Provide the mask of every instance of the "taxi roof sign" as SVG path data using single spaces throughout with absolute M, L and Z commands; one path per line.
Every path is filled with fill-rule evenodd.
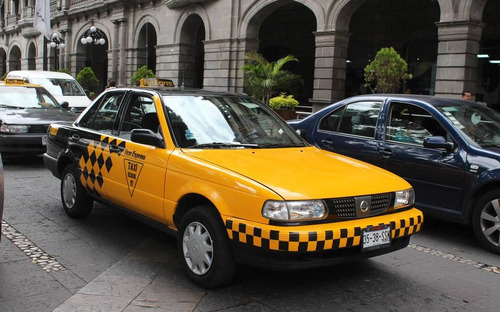
M 25 80 L 21 78 L 5 78 L 4 83 L 7 84 L 26 84 Z
M 174 84 L 172 80 L 168 79 L 148 78 L 141 78 L 140 83 L 140 87 L 174 87 Z

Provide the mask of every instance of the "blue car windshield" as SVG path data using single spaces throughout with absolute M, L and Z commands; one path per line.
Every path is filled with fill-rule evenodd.
M 290 126 L 268 108 L 250 98 L 233 96 L 229 97 L 217 96 L 191 96 L 167 96 L 163 97 L 172 131 L 180 147 L 188 148 L 216 148 L 220 149 L 249 148 L 264 148 L 301 147 L 307 145 Z
M 485 147 L 500 146 L 500 114 L 497 112 L 485 106 L 444 106 L 440 107 L 436 107 L 468 140 L 475 143 L 481 147 Z

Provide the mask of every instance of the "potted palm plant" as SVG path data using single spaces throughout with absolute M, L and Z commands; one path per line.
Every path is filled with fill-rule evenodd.
M 244 87 L 249 94 L 254 97 L 269 105 L 271 96 L 278 90 L 289 89 L 296 83 L 303 83 L 302 77 L 282 68 L 289 62 L 296 62 L 299 60 L 292 55 L 288 55 L 276 61 L 272 62 L 267 61 L 259 52 L 251 51 L 244 56 L 247 61 L 245 65 L 240 68 L 245 72 L 244 81 Z M 290 99 L 284 96 L 279 96 L 273 103 L 283 103 Z M 294 98 L 296 105 L 290 104 L 275 109 L 283 109 L 286 107 L 291 108 L 299 104 Z

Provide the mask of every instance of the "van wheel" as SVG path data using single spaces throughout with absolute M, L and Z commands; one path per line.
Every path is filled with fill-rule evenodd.
M 85 218 L 90 212 L 93 205 L 93 199 L 88 194 L 81 184 L 77 172 L 75 165 L 71 164 L 66 166 L 63 172 L 61 180 L 61 198 L 64 209 L 68 216 L 72 218 Z
M 473 212 L 473 226 L 475 234 L 481 245 L 488 250 L 494 253 L 500 254 L 500 190 L 493 190 L 483 195 L 477 203 Z
M 183 265 L 188 276 L 197 284 L 205 288 L 210 288 L 222 286 L 229 283 L 234 277 L 237 267 L 230 242 L 227 233 L 220 217 L 215 208 L 211 206 L 198 206 L 188 211 L 182 219 L 179 233 L 178 246 Z

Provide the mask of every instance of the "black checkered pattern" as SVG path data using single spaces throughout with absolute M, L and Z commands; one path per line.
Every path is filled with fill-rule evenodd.
M 362 233 L 362 227 L 343 228 L 332 230 L 321 231 L 299 232 L 287 230 L 287 227 L 271 226 L 265 226 L 259 227 L 248 224 L 241 220 L 230 218 L 226 220 L 226 227 L 230 239 L 235 240 L 241 243 L 270 250 L 294 252 L 313 252 L 346 248 L 361 245 Z M 395 222 L 390 222 L 392 239 L 410 235 L 420 231 L 423 220 L 422 213 L 418 213 Z M 374 226 L 375 225 L 363 225 L 363 228 Z
M 83 152 L 79 160 L 79 165 L 81 169 L 81 173 L 80 180 L 83 186 L 88 190 L 98 195 L 102 188 L 104 182 L 102 176 L 103 169 L 106 172 L 110 172 L 113 166 L 111 155 L 115 152 L 119 157 L 126 146 L 125 141 L 115 139 L 109 140 L 111 139 L 107 136 L 102 135 L 99 141 L 91 140 L 87 147 Z M 108 146 L 118 146 L 117 151 L 111 151 Z M 107 156 L 102 152 L 107 151 Z

